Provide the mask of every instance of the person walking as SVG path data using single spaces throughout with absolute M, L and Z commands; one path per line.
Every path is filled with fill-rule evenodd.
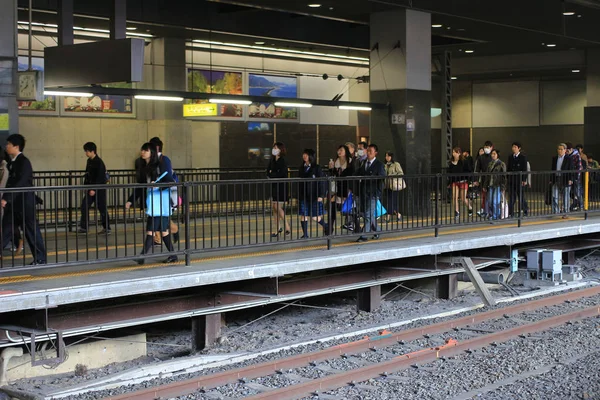
M 385 156 L 386 163 L 385 164 L 385 172 L 387 177 L 385 190 L 386 196 L 386 204 L 387 210 L 390 215 L 394 214 L 398 222 L 402 221 L 402 216 L 400 212 L 400 192 L 407 186 L 403 178 L 401 178 L 404 174 L 400 163 L 394 160 L 394 154 L 390 151 L 386 151 Z
M 465 204 L 468 210 L 468 215 L 472 216 L 473 212 L 469 201 L 467 198 L 467 193 L 469 185 L 468 180 L 468 176 L 471 172 L 468 165 L 464 159 L 460 147 L 454 147 L 452 151 L 452 159 L 449 161 L 447 171 L 449 178 L 449 184 L 452 190 L 452 199 L 454 206 L 455 213 L 454 214 L 455 219 L 458 220 L 460 216 L 460 205 L 461 203 Z
M 279 182 L 271 184 L 272 196 L 272 206 L 275 217 L 277 231 L 271 234 L 271 238 L 276 238 L 284 232 L 284 228 L 279 226 L 281 221 L 283 221 L 286 236 L 291 234 L 291 229 L 285 217 L 285 204 L 288 199 L 287 183 L 283 182 Z M 288 166 L 286 160 L 286 146 L 281 142 L 275 142 L 272 148 L 272 155 L 267 168 L 267 177 L 273 179 L 283 179 L 288 177 Z
M 316 152 L 312 149 L 305 149 L 302 156 L 303 161 L 299 169 L 299 178 L 309 180 L 311 182 L 300 182 L 298 190 L 299 206 L 299 214 L 301 217 L 301 224 L 303 235 L 301 238 L 309 238 L 308 220 L 311 218 L 323 227 L 325 236 L 329 234 L 329 227 L 324 218 L 324 211 L 323 202 L 327 192 L 327 181 L 323 180 L 317 180 L 325 176 L 320 166 L 316 162 Z
M 141 254 L 148 254 L 152 252 L 154 232 L 161 232 L 162 240 L 169 252 L 174 252 L 174 248 L 169 229 L 169 221 L 171 213 L 170 196 L 170 187 L 163 187 L 159 188 L 148 188 L 146 213 L 147 215 L 146 236 L 143 249 Z M 159 183 L 170 183 L 174 182 L 170 169 L 165 164 L 160 162 L 156 146 L 148 142 L 141 147 L 141 156 L 145 163 L 140 165 L 141 172 L 137 175 L 143 178 L 137 183 L 142 183 L 147 184 L 156 182 L 158 178 L 162 176 Z M 134 190 L 133 197 L 125 205 L 125 209 L 129 209 L 135 201 L 136 192 Z M 177 255 L 171 255 L 163 263 L 172 263 L 178 260 Z M 145 264 L 145 259 L 138 259 L 137 263 L 141 265 Z
M 32 265 L 47 264 L 47 255 L 36 214 L 36 197 L 34 191 L 23 191 L 25 192 L 6 193 L 0 202 L 5 211 L 2 223 L 2 246 L 12 240 L 14 231 L 19 225 L 23 227 L 26 239 L 34 257 Z M 26 141 L 21 134 L 10 134 L 6 140 L 6 153 L 11 157 L 8 165 L 9 177 L 5 188 L 26 188 L 33 187 L 33 170 L 30 160 L 22 153 L 25 147 Z
M 101 216 L 102 225 L 104 229 L 98 232 L 99 235 L 107 235 L 111 234 L 111 230 L 109 220 L 106 202 L 107 198 L 107 190 L 101 188 L 107 184 L 107 171 L 104 163 L 101 158 L 97 155 L 97 147 L 95 143 L 91 142 L 84 143 L 83 149 L 87 158 L 86 169 L 84 180 L 84 185 L 93 185 L 92 189 L 86 191 L 81 202 L 81 212 L 80 227 L 76 233 L 85 234 L 88 232 L 89 207 L 95 203 Z
M 367 149 L 367 157 L 358 171 L 358 176 L 367 177 L 374 177 L 373 179 L 362 179 L 359 185 L 358 205 L 359 211 L 364 215 L 364 222 L 363 233 L 369 233 L 372 229 L 375 233 L 372 238 L 375 240 L 380 239 L 378 234 L 379 228 L 377 222 L 376 215 L 377 209 L 382 193 L 384 177 L 386 176 L 384 164 L 376 158 L 378 152 L 378 148 L 376 144 L 370 144 Z M 365 242 L 369 239 L 363 235 L 357 239 L 357 242 Z

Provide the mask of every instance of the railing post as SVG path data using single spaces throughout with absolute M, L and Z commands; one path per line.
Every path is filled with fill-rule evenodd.
M 522 177 L 523 172 L 521 171 L 520 171 L 518 176 L 519 200 L 518 206 L 519 212 L 518 223 L 518 227 L 520 228 L 522 224 L 522 215 L 524 211 L 523 210 L 522 205 L 524 204 L 523 197 L 524 193 L 523 192 L 523 186 L 522 182 L 523 176 Z M 513 205 L 513 213 L 515 212 L 514 203 Z M 511 197 L 512 199 L 512 195 L 511 193 Z
M 327 227 L 328 225 L 327 240 L 327 249 L 331 251 L 332 245 L 332 239 L 331 237 L 334 230 L 332 215 L 332 212 L 336 212 L 336 208 L 333 205 L 331 200 L 333 195 L 329 191 L 332 186 L 332 183 L 335 183 L 335 179 L 333 177 L 329 176 L 327 180 L 327 191 L 326 189 L 328 203 L 327 202 L 329 210 L 327 218 L 328 222 Z
M 73 193 L 71 189 L 69 189 L 68 192 L 67 204 L 68 212 L 68 231 L 72 233 L 73 227 L 73 212 L 72 199 Z M 70 169 L 68 172 L 68 184 L 69 188 L 73 186 L 72 172 Z
M 442 194 L 441 189 L 441 182 L 442 178 L 441 174 L 436 174 L 435 178 L 436 182 L 435 185 L 436 185 L 435 208 L 435 237 L 439 237 L 439 227 L 440 223 L 439 208 L 440 207 Z
M 585 171 L 587 172 L 584 172 L 584 204 L 583 204 L 585 212 L 584 217 L 586 221 L 588 218 L 589 198 L 589 171 Z
M 185 194 L 184 199 L 185 221 L 185 249 L 184 247 L 185 255 L 185 265 L 190 266 L 191 252 L 190 224 L 190 207 L 191 185 L 188 181 L 183 184 Z

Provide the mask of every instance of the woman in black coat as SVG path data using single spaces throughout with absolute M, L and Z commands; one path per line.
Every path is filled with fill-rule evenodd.
M 310 182 L 300 182 L 298 191 L 299 205 L 299 214 L 301 217 L 301 224 L 303 232 L 302 238 L 306 238 L 310 237 L 308 231 L 308 221 L 311 217 L 324 228 L 325 234 L 328 234 L 328 225 L 323 218 L 324 214 L 323 202 L 327 192 L 327 181 L 323 180 L 319 181 L 317 179 L 325 176 L 321 168 L 316 162 L 316 154 L 314 150 L 310 149 L 305 149 L 303 153 L 303 162 L 299 169 L 299 177 L 302 179 L 310 179 Z
M 284 223 L 285 227 L 285 235 L 290 235 L 291 229 L 285 218 L 285 203 L 288 197 L 287 184 L 286 182 L 272 183 L 272 206 L 276 221 L 277 232 L 270 236 L 274 238 L 277 237 L 283 232 L 283 228 L 279 227 L 281 219 Z M 281 142 L 277 142 L 273 144 L 272 155 L 267 168 L 267 178 L 280 179 L 288 178 L 288 166 L 285 158 L 286 154 L 286 150 L 285 145 Z

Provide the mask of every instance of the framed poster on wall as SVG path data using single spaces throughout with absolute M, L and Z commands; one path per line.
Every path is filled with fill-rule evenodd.
M 234 95 L 243 95 L 243 73 L 234 71 L 219 71 L 188 68 L 187 73 L 187 90 L 191 92 Z M 205 100 L 189 100 L 183 106 L 183 113 L 184 117 L 207 117 L 233 119 L 243 119 L 244 115 L 244 106 L 237 104 L 212 104 Z
M 87 117 L 92 116 L 115 117 L 135 117 L 133 96 L 109 95 L 95 95 L 91 97 L 82 97 L 66 96 L 62 97 L 61 115 L 66 116 L 83 116 Z M 117 83 L 113 84 L 105 84 L 104 87 L 123 88 L 132 88 L 132 83 Z
M 55 96 L 44 96 L 43 101 L 18 101 L 17 106 L 20 114 L 27 115 L 27 114 L 36 115 L 58 115 L 58 110 L 56 105 L 57 97 Z M 39 57 L 32 57 L 32 69 L 44 72 L 44 59 Z M 28 57 L 19 56 L 18 59 L 18 71 L 26 71 L 29 69 L 29 65 Z
M 297 77 L 269 75 L 250 73 L 248 75 L 249 91 L 249 95 L 254 96 L 285 98 L 297 98 L 298 92 Z M 273 102 L 266 102 L 264 103 L 253 103 L 248 106 L 248 115 L 249 119 L 272 119 L 294 121 L 298 121 L 298 108 L 276 107 Z

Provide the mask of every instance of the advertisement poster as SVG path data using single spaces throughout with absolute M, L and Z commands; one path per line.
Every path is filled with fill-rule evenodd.
M 30 111 L 42 113 L 52 113 L 56 114 L 57 109 L 56 106 L 56 96 L 44 96 L 44 101 L 18 101 L 17 107 L 21 111 Z M 44 71 L 44 58 L 34 57 L 32 59 L 32 70 Z M 19 56 L 18 59 L 18 71 L 24 71 L 28 70 L 28 57 Z
M 188 69 L 187 75 L 188 83 L 188 91 L 192 92 L 233 95 L 242 95 L 243 91 L 243 76 L 241 72 L 222 71 L 193 69 Z M 189 104 L 209 104 L 207 100 L 190 100 L 184 107 L 184 116 L 189 117 L 212 117 L 243 118 L 243 105 L 233 104 L 217 104 L 214 111 L 206 107 L 202 108 L 198 107 L 190 107 Z
M 109 95 L 95 95 L 91 97 L 78 97 L 68 96 L 62 97 L 63 106 L 62 110 L 64 115 L 72 116 L 75 115 L 98 115 L 129 116 L 133 116 L 133 96 Z M 122 88 L 130 88 L 133 86 L 129 83 L 104 84 L 105 87 Z
M 297 98 L 297 77 L 254 74 L 248 74 L 249 80 L 249 95 L 254 96 L 274 97 L 283 98 Z M 249 106 L 249 118 L 265 119 L 298 120 L 298 115 L 297 108 L 277 107 L 272 103 L 254 103 Z

